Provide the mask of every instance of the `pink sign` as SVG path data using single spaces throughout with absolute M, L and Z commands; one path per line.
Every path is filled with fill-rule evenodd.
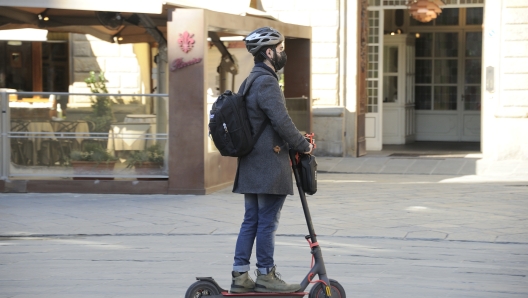
M 176 58 L 170 65 L 170 70 L 173 71 L 178 70 L 176 69 L 181 69 L 188 66 L 199 63 L 202 61 L 202 58 L 194 58 L 190 60 L 185 62 L 183 59 L 184 58 Z
M 179 45 L 183 52 L 187 53 L 192 50 L 193 46 L 194 48 L 195 41 L 193 38 L 194 34 L 191 34 L 186 31 L 182 34 L 179 34 L 180 38 L 178 40 Z

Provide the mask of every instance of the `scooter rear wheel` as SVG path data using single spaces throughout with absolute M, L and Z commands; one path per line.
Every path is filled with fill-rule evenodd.
M 213 283 L 206 281 L 201 281 L 201 280 L 192 284 L 188 289 L 185 295 L 185 298 L 197 298 L 210 296 L 214 295 L 218 295 L 220 294 L 220 290 Z
M 346 298 L 345 290 L 344 289 L 336 280 L 330 279 L 330 283 L 331 295 L 332 298 Z M 309 298 L 327 298 L 326 292 L 324 284 L 320 283 L 319 283 L 312 287 L 312 288 L 309 293 Z

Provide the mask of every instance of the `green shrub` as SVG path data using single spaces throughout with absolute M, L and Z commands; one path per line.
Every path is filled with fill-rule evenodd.
M 149 146 L 146 150 L 142 151 L 133 151 L 127 159 L 127 168 L 130 168 L 136 165 L 146 162 L 160 163 L 160 164 L 164 162 L 164 152 L 161 148 L 159 144 L 154 144 L 156 145 Z
M 70 157 L 72 161 L 85 161 L 102 162 L 115 161 L 118 159 L 108 152 L 105 148 L 101 147 L 101 145 L 97 144 L 90 143 L 85 146 L 84 151 L 72 151 Z

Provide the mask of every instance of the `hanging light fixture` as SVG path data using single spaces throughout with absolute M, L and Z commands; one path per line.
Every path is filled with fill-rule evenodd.
M 410 15 L 415 19 L 421 22 L 425 23 L 437 18 L 438 15 L 442 12 L 441 7 L 445 5 L 444 0 L 409 0 L 407 4 L 409 11 Z

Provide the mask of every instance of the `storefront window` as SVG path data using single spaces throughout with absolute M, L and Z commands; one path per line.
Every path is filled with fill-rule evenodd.
M 3 99 L 9 110 L 7 114 L 9 126 L 1 128 L 8 134 L 9 143 L 2 146 L 9 152 L 8 166 L 9 177 L 42 177 L 60 179 L 139 179 L 162 179 L 168 177 L 167 168 L 168 145 L 167 140 L 168 127 L 167 122 L 167 95 L 159 94 L 95 94 L 16 92 L 9 92 Z M 64 108 L 57 101 L 58 96 L 70 100 L 89 100 L 92 104 L 91 108 L 75 109 Z

